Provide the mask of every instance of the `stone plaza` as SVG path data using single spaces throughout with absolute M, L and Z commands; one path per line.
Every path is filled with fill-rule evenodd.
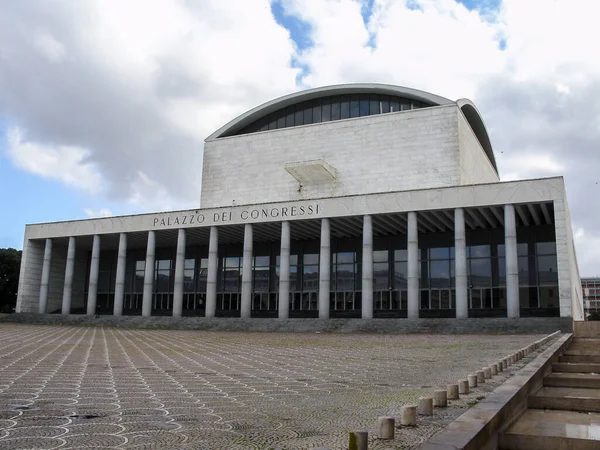
M 370 431 L 370 449 L 415 448 L 529 361 L 525 359 L 441 411 L 437 408 L 433 418 L 420 418 L 416 428 L 398 430 L 395 441 L 378 440 L 375 434 L 377 416 L 397 415 L 402 405 L 415 403 L 419 396 L 430 395 L 435 388 L 443 387 L 539 339 L 541 335 L 481 335 L 289 333 L 228 332 L 132 329 L 82 326 L 55 326 L 0 323 L 0 449 L 110 448 L 271 449 L 298 449 L 324 446 L 333 449 L 346 448 L 348 431 L 363 429 Z

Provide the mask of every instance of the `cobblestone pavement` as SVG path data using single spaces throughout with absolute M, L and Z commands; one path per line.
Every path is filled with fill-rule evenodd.
M 216 332 L 196 331 L 130 330 L 114 328 L 1 324 L 0 329 L 0 449 L 132 448 L 201 449 L 298 449 L 324 446 L 334 449 L 346 448 L 348 430 L 368 429 L 370 433 L 370 449 L 414 448 L 463 412 L 469 402 L 476 402 L 510 375 L 506 372 L 444 409 L 438 409 L 432 418 L 420 419 L 418 427 L 399 429 L 395 441 L 382 441 L 375 438 L 376 417 L 383 415 L 397 415 L 401 406 L 450 383 L 538 339 L 540 335 L 416 335 Z M 512 367 L 514 371 L 527 362 L 529 358 Z

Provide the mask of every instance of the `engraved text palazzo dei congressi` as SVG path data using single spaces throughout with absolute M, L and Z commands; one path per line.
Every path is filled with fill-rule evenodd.
M 265 206 L 255 207 L 233 208 L 225 210 L 221 209 L 214 211 L 203 211 L 175 213 L 167 216 L 157 217 L 153 218 L 153 228 L 160 228 L 178 226 L 209 225 L 229 223 L 239 223 L 278 219 L 283 220 L 291 218 L 299 218 L 305 216 L 319 216 L 322 212 L 320 204 L 314 204 L 287 206 Z

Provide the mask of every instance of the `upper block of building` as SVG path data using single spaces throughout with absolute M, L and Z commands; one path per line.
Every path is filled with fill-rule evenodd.
M 429 93 L 404 87 L 368 83 L 322 87 L 291 94 L 263 104 L 237 117 L 207 138 L 204 151 L 201 206 L 205 208 L 368 194 L 494 182 L 500 181 L 489 137 L 482 119 L 474 104 L 466 99 L 454 101 Z

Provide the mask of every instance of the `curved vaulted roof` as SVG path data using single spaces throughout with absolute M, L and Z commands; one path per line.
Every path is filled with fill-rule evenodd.
M 464 99 L 455 102 L 449 99 L 416 89 L 392 85 L 372 83 L 352 83 L 346 84 L 320 87 L 297 92 L 275 99 L 258 106 L 235 118 L 206 138 L 207 142 L 220 138 L 244 134 L 252 131 L 261 131 L 268 128 L 254 129 L 257 124 L 276 113 L 290 107 L 323 98 L 333 98 L 340 96 L 357 94 L 362 95 L 381 95 L 398 100 L 412 102 L 411 109 L 444 105 L 455 104 L 459 106 L 497 173 L 494 155 L 486 128 L 476 107 L 471 101 Z

